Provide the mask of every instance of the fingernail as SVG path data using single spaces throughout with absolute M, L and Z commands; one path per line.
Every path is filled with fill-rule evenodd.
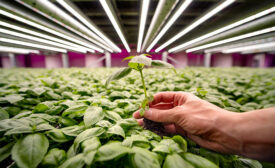
M 151 110 L 147 110 L 146 112 L 145 110 L 145 114 L 148 118 L 149 117 L 152 115 L 152 111 Z

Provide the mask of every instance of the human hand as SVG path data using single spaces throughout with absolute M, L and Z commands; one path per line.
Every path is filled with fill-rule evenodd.
M 155 95 L 153 101 L 149 103 L 149 110 L 144 112 L 144 117 L 150 120 L 163 123 L 166 132 L 180 134 L 188 137 L 195 142 L 201 146 L 210 149 L 221 152 L 228 153 L 240 154 L 242 146 L 242 142 L 238 138 L 232 134 L 232 129 L 234 125 L 235 117 L 236 113 L 230 112 L 220 108 L 189 93 L 183 92 L 160 92 Z M 133 114 L 134 118 L 138 119 L 139 124 L 143 126 L 143 120 L 138 111 Z

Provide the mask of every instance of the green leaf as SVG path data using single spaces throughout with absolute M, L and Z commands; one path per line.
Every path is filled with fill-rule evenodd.
M 88 107 L 87 105 L 77 105 L 73 106 L 67 109 L 62 113 L 62 117 L 68 117 L 70 118 L 81 117 L 83 116 L 85 112 Z
M 84 158 L 84 154 L 80 153 L 82 154 L 75 155 L 77 156 L 72 157 L 67 160 L 60 166 L 58 167 L 61 168 L 81 168 L 85 165 Z
M 12 148 L 14 144 L 12 141 L 11 143 L 9 143 L 6 145 L 0 148 L 0 162 L 1 162 L 6 159 L 6 158 L 10 156 Z
M 217 168 L 219 167 L 212 162 L 200 156 L 190 153 L 184 153 L 183 156 L 184 159 L 193 165 L 197 168 L 205 168 L 203 167 L 212 168 Z
M 146 137 L 139 135 L 131 135 L 131 137 L 126 137 L 122 143 L 122 145 L 128 147 L 132 147 L 132 146 L 136 144 L 134 143 L 140 142 L 145 143 L 149 143 L 148 139 Z
M 170 154 L 175 153 L 182 153 L 183 151 L 179 145 L 180 144 L 177 144 L 174 140 L 170 139 L 164 139 L 162 140 L 161 140 L 159 144 L 153 149 L 154 152 L 167 153 L 169 154 L 170 152 Z
M 27 125 L 22 125 L 21 127 L 17 127 L 13 128 L 5 133 L 5 136 L 7 136 L 15 134 L 17 134 L 30 133 L 34 132 L 34 129 L 31 127 Z
M 128 65 L 130 68 L 135 70 L 140 71 L 142 68 L 143 70 L 144 64 L 132 62 L 129 62 Z
M 8 112 L 1 108 L 0 111 L 0 121 L 6 119 L 10 118 L 9 117 L 9 116 Z
M 123 61 L 128 60 L 134 58 L 136 56 L 127 56 L 129 57 L 125 57 L 121 62 L 125 62 Z
M 54 148 L 50 150 L 44 158 L 41 163 L 42 167 L 52 168 L 57 167 L 63 163 L 66 159 L 66 152 L 63 150 L 56 148 Z
M 20 95 L 8 95 L 3 99 L 5 100 L 12 104 L 14 104 L 24 99 L 25 98 Z
M 110 127 L 107 132 L 107 133 L 113 135 L 111 134 L 119 135 L 125 138 L 125 133 L 123 129 L 122 130 L 121 126 L 117 125 L 113 125 L 115 126 Z
M 120 115 L 114 112 L 110 111 L 106 111 L 105 116 L 107 118 L 114 121 L 118 121 L 122 119 Z
M 102 109 L 103 108 L 99 107 L 93 106 L 95 107 L 89 107 L 84 114 L 84 121 L 85 125 L 87 128 L 95 124 L 99 121 L 103 119 L 104 118 L 104 114 Z
M 130 73 L 132 69 L 128 67 L 124 67 L 126 68 L 123 68 L 116 72 L 111 75 L 107 80 L 105 84 L 106 89 L 108 85 L 111 81 L 115 80 L 118 80 L 126 76 Z
M 13 146 L 12 151 L 12 158 L 16 163 L 19 167 L 26 168 L 33 168 L 37 167 L 44 157 L 44 156 L 47 152 L 49 145 L 48 139 L 42 134 L 39 133 L 35 134 L 30 134 L 25 137 L 21 139 Z
M 160 168 L 161 166 L 161 164 L 159 163 L 157 154 L 145 149 L 137 147 L 133 147 L 134 154 L 133 159 L 134 164 L 136 168 Z
M 123 156 L 127 155 L 128 153 L 132 153 L 132 151 L 131 149 L 124 146 L 122 146 L 120 142 L 113 142 L 109 143 L 100 147 L 96 155 L 96 160 L 99 161 L 105 161 L 117 159 L 121 158 Z
M 54 129 L 52 130 L 47 132 L 47 136 L 51 138 L 52 140 L 56 142 L 63 143 L 71 140 L 72 139 L 64 135 L 64 133 L 59 129 Z
M 260 162 L 255 160 L 243 158 L 238 159 L 246 166 L 250 167 L 251 168 L 262 168 L 263 167 Z
M 108 120 L 102 120 L 98 122 L 97 121 L 96 126 L 98 126 L 104 128 L 108 128 L 112 126 L 112 122 L 111 124 Z
M 97 151 L 91 151 L 87 153 L 86 153 L 84 157 L 84 162 L 89 166 L 92 164 L 96 155 Z
M 182 136 L 178 135 L 175 135 L 177 136 L 173 136 L 172 139 L 177 143 L 178 143 L 183 151 L 183 152 L 187 152 L 187 142 Z
M 75 137 L 79 135 L 79 134 L 85 130 L 85 127 L 84 126 L 74 125 L 75 126 L 71 126 L 63 128 L 61 130 L 65 135 Z
M 84 141 L 91 138 L 99 136 L 105 132 L 105 129 L 98 127 L 93 127 L 95 128 L 91 128 L 84 131 L 77 136 L 74 141 L 74 151 L 77 152 L 78 150 L 79 145 Z
M 35 107 L 34 112 L 37 113 L 43 113 L 48 110 L 55 105 L 52 105 L 55 103 L 48 101 L 45 102 L 40 103 Z
M 173 155 L 167 155 L 167 156 L 163 165 L 163 168 L 184 168 L 182 167 L 187 168 L 196 168 L 188 162 L 183 159 L 180 155 L 176 154 L 171 154 Z
M 81 143 L 81 147 L 83 151 L 83 153 L 87 153 L 91 151 L 95 150 L 101 146 L 101 145 L 100 141 L 98 137 L 94 137 L 90 139 L 88 139 L 86 140 Z
M 141 56 L 137 56 L 131 59 L 132 60 L 128 63 L 136 63 L 148 66 L 151 66 L 152 60 L 152 59 L 147 57 L 143 55 L 139 55 Z

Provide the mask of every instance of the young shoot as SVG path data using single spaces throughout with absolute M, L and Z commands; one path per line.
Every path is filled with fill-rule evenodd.
M 147 54 L 141 54 L 143 55 L 135 56 L 128 56 L 121 61 L 130 60 L 128 63 L 128 67 L 123 68 L 112 74 L 107 80 L 105 84 L 106 89 L 108 85 L 111 81 L 116 80 L 118 80 L 126 76 L 131 73 L 132 70 L 135 70 L 139 72 L 141 79 L 144 91 L 145 98 L 142 102 L 141 104 L 140 115 L 143 116 L 145 111 L 149 109 L 148 103 L 153 100 L 153 97 L 152 96 L 148 96 L 146 89 L 145 80 L 144 81 L 143 71 L 144 67 L 152 67 L 169 68 L 173 69 L 176 74 L 176 72 L 174 66 L 166 62 L 158 60 L 153 60 L 150 58 L 151 56 Z

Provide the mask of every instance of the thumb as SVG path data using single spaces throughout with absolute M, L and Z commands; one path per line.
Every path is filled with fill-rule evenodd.
M 179 120 L 180 114 L 180 106 L 177 106 L 171 109 L 168 109 L 162 110 L 154 108 L 150 108 L 149 110 L 145 111 L 144 116 L 146 118 L 153 121 L 158 122 L 175 123 Z

